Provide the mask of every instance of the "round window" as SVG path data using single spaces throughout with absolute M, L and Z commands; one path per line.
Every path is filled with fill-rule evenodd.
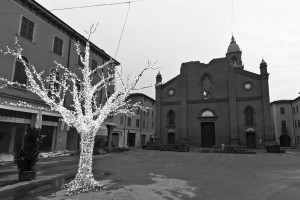
M 246 82 L 243 87 L 244 87 L 244 89 L 248 91 L 252 89 L 253 88 L 253 84 L 250 82 Z
M 174 89 L 169 89 L 168 92 L 168 96 L 174 96 L 175 92 Z

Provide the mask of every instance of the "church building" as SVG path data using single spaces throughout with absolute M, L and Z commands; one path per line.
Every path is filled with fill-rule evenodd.
M 227 50 L 226 57 L 213 59 L 207 64 L 199 62 L 192 62 L 182 63 L 179 75 L 165 83 L 162 83 L 162 77 L 160 73 L 156 76 L 156 122 L 155 137 L 163 144 L 173 144 L 182 140 L 187 140 L 190 145 L 199 147 L 210 148 L 216 145 L 226 144 L 231 145 L 241 145 L 251 149 L 259 148 L 264 146 L 266 142 L 274 141 L 274 134 L 271 122 L 271 112 L 270 107 L 267 64 L 263 59 L 260 64 L 260 74 L 258 74 L 245 70 L 242 61 L 242 52 L 236 42 L 234 37 L 232 36 L 230 44 Z

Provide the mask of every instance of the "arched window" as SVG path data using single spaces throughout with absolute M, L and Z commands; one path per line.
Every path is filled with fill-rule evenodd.
M 232 56 L 231 61 L 237 62 L 237 57 L 236 56 Z
M 214 115 L 211 111 L 208 110 L 204 111 L 201 115 L 201 117 L 214 117 Z
M 234 55 L 231 59 L 232 65 L 235 66 L 236 66 L 237 62 L 237 57 L 235 56 Z
M 205 99 L 211 98 L 212 94 L 212 82 L 211 77 L 207 74 L 203 76 L 201 84 L 202 90 L 202 97 Z
M 54 96 L 54 92 L 57 92 L 59 87 L 59 71 L 58 73 L 57 69 L 51 69 L 49 77 L 50 81 L 49 79 L 49 87 L 48 96 L 51 98 L 55 98 Z
M 13 82 L 17 82 L 21 84 L 25 84 L 26 86 L 27 81 L 27 77 L 25 71 L 25 67 L 23 63 L 20 59 L 16 59 L 15 66 L 13 81 Z M 22 56 L 22 59 L 25 63 L 27 67 L 29 64 L 29 63 L 28 59 L 24 56 Z
M 254 111 L 252 107 L 248 106 L 247 108 L 246 106 L 245 113 L 245 120 L 247 125 L 253 125 L 254 123 Z
M 59 86 L 59 71 L 58 73 L 57 69 L 52 69 L 50 72 L 50 76 L 49 89 L 54 90 L 52 91 L 57 91 Z
M 170 110 L 167 115 L 168 119 L 168 125 L 170 126 L 174 126 L 175 124 L 175 115 L 173 110 Z

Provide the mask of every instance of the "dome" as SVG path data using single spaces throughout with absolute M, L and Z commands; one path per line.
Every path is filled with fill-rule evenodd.
M 227 53 L 240 51 L 240 49 L 238 45 L 237 45 L 235 40 L 233 36 L 232 36 L 230 45 L 228 46 Z

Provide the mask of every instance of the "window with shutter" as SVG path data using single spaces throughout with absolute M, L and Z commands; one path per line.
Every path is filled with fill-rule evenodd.
M 35 26 L 34 22 L 33 22 L 27 18 L 23 16 L 22 15 L 21 22 L 20 33 L 19 33 L 22 37 L 27 39 L 31 41 L 33 41 L 34 30 Z
M 81 67 L 82 67 L 83 69 L 84 65 L 81 61 L 81 57 L 80 59 L 81 56 L 84 62 L 85 56 L 85 55 L 82 51 L 79 56 L 78 54 L 78 60 L 77 64 Z
M 59 85 L 58 80 L 59 82 L 59 73 L 56 69 L 52 69 L 50 75 L 50 89 L 51 89 L 56 92 L 58 89 Z
M 63 46 L 63 40 L 59 38 L 56 36 L 54 36 L 53 49 L 52 51 L 56 54 L 60 56 L 62 56 Z
M 48 78 L 50 78 L 49 87 L 50 91 L 48 92 L 48 96 L 52 98 L 54 98 L 54 93 L 52 92 L 57 92 L 59 88 L 59 73 L 56 69 L 52 69 L 50 73 L 50 77 Z
M 132 118 L 128 117 L 127 126 L 131 126 L 131 119 Z
M 92 60 L 92 70 L 95 70 L 97 67 L 97 61 L 93 59 Z M 96 74 L 98 72 L 96 71 L 93 73 Z
M 20 59 L 17 59 L 15 63 L 14 77 L 13 80 L 15 82 L 17 82 L 21 84 L 25 84 L 26 86 L 27 80 L 27 75 L 26 77 L 25 67 L 23 63 Z M 26 65 L 29 65 L 29 62 L 27 58 L 23 56 L 22 55 L 22 59 L 25 61 Z

